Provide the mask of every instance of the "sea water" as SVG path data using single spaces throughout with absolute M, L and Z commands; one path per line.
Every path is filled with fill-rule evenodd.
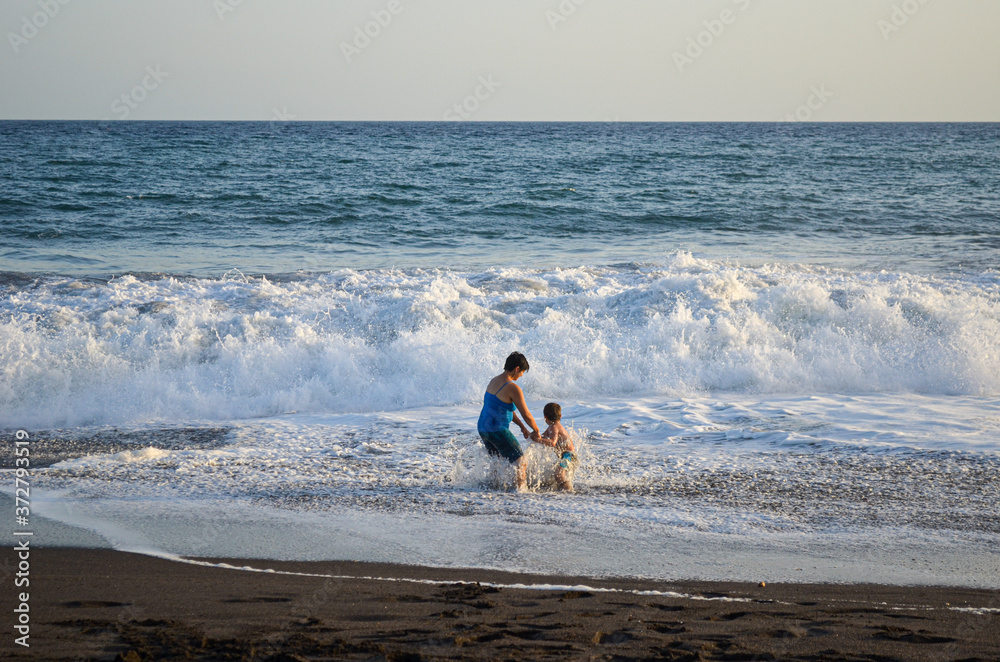
M 608 576 L 785 581 L 868 581 L 1000 587 L 1000 128 L 996 125 L 260 124 L 28 123 L 0 123 L 0 429 L 29 431 L 32 438 L 32 513 L 96 532 L 116 548 L 182 556 L 370 560 Z M 517 493 L 505 463 L 490 462 L 474 429 L 485 385 L 515 348 L 526 353 L 533 367 L 520 382 L 535 416 L 547 401 L 558 401 L 580 447 L 574 494 L 558 493 L 552 483 L 553 451 L 528 445 L 529 492 Z M 13 440 L 0 454 L 4 467 L 13 467 Z

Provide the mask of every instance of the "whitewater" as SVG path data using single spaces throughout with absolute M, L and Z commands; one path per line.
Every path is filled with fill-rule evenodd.
M 752 394 L 840 393 L 845 394 L 892 393 L 983 396 L 1000 393 L 1000 271 L 970 277 L 852 272 L 801 265 L 741 266 L 678 254 L 662 264 L 551 269 L 498 268 L 472 273 L 443 270 L 348 270 L 327 274 L 248 278 L 235 271 L 220 279 L 123 276 L 109 280 L 41 277 L 8 288 L 2 310 L 2 426 L 57 427 L 163 421 L 236 419 L 294 412 L 363 412 L 476 403 L 486 380 L 512 349 L 525 348 L 532 361 L 530 390 L 551 398 L 682 397 L 720 390 Z

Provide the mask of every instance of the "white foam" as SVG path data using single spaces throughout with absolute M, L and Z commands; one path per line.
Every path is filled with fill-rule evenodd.
M 125 451 L 105 456 L 89 456 L 59 463 L 54 466 L 65 468 L 82 468 L 109 461 L 127 464 L 154 461 L 162 461 L 171 457 L 173 453 L 157 448 L 149 447 L 134 451 Z
M 709 596 L 668 591 L 613 588 L 609 587 L 595 587 L 583 584 L 521 583 L 475 582 L 470 581 L 358 575 L 344 575 L 320 573 L 309 573 L 277 570 L 246 565 L 240 566 L 218 562 L 209 562 L 162 553 L 148 553 L 148 555 L 169 560 L 198 566 L 258 573 L 346 580 L 354 580 L 432 585 L 448 585 L 457 586 L 473 584 L 492 588 L 507 589 L 568 592 L 573 591 L 597 593 L 617 593 L 700 601 L 743 602 L 751 602 L 753 599 L 718 595 Z
M 917 276 L 899 273 L 856 273 L 793 265 L 738 266 L 677 254 L 662 265 L 538 270 L 506 268 L 474 273 L 432 270 L 340 272 L 281 282 L 258 278 L 140 280 L 128 275 L 105 284 L 54 278 L 12 293 L 0 305 L 0 427 L 37 427 L 243 419 L 290 412 L 369 412 L 477 402 L 484 382 L 513 348 L 525 350 L 534 366 L 524 382 L 555 399 L 697 396 L 714 390 L 745 393 L 904 393 L 996 396 L 1000 389 L 1000 287 L 994 278 Z

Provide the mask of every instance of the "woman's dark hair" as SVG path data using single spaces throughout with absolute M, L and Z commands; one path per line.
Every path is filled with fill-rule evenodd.
M 527 359 L 522 353 L 515 351 L 510 354 L 505 361 L 504 369 L 507 373 L 519 367 L 526 373 L 529 369 L 529 364 Z

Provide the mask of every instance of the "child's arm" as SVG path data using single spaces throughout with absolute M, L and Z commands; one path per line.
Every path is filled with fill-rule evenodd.
M 539 436 L 538 443 L 554 448 L 557 443 L 556 435 L 553 426 L 550 426 Z

